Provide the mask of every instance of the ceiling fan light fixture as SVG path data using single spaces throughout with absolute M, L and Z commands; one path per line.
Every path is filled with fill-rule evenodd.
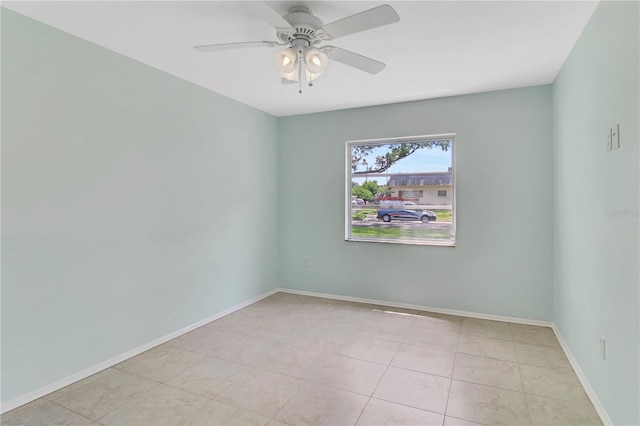
M 318 48 L 313 47 L 307 49 L 305 53 L 305 62 L 306 70 L 313 75 L 319 76 L 323 73 L 328 63 L 328 56 Z
M 280 72 L 282 76 L 286 78 L 283 74 L 288 74 L 294 72 L 296 68 L 297 57 L 297 53 L 295 49 L 291 48 L 288 48 L 275 54 L 275 63 L 277 68 Z

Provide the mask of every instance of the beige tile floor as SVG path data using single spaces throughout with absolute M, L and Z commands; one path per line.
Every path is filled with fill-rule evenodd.
M 309 297 L 279 293 L 1 416 L 2 425 L 263 425 L 498 425 L 598 425 L 602 424 L 559 345 L 551 329 Z

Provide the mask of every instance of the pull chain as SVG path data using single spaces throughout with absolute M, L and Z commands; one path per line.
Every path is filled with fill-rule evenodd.
M 299 88 L 299 94 L 303 93 L 302 92 L 301 88 L 302 86 L 302 61 L 303 59 L 301 50 L 298 50 L 298 68 Z

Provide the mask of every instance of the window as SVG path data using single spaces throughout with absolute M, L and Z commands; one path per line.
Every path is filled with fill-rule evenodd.
M 345 238 L 349 241 L 358 241 L 451 246 L 455 246 L 455 191 L 454 168 L 454 134 L 391 139 L 355 141 L 347 142 L 346 157 L 346 199 Z

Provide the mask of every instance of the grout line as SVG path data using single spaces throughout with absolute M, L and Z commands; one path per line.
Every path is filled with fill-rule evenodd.
M 387 365 L 384 371 L 373 390 L 367 402 L 363 408 L 354 425 L 357 424 L 357 423 L 369 404 L 375 393 L 377 389 L 387 373 L 387 372 L 391 366 L 396 356 L 399 351 L 402 344 L 401 342 L 396 349 L 393 356 L 392 356 Z
M 304 383 L 291 397 L 287 399 L 287 400 L 280 409 L 276 412 L 272 418 L 272 420 L 276 420 L 283 423 L 288 424 L 290 424 L 275 418 L 286 408 L 290 401 L 302 391 L 307 385 L 307 383 Z
M 372 399 L 374 399 L 386 402 L 397 405 L 401 405 L 401 406 L 413 409 L 427 412 L 440 415 L 445 416 L 445 413 L 442 413 L 415 406 L 409 405 L 408 404 L 395 401 L 379 397 L 373 398 L 372 396 Z
M 40 398 L 53 403 L 70 411 L 81 416 L 89 419 L 94 422 L 98 422 L 98 420 L 103 418 L 114 411 L 124 406 L 161 385 L 163 383 L 156 380 L 133 373 L 112 367 L 110 367 L 100 371 L 106 371 L 112 369 L 122 373 L 131 375 L 142 379 L 146 381 L 154 382 L 156 384 L 154 386 L 144 391 L 139 395 L 135 397 L 127 399 L 123 404 L 118 406 L 102 416 L 97 420 L 92 419 L 78 412 L 55 401 L 46 397 L 48 396 L 55 392 L 55 391 Z M 80 386 L 77 390 L 82 389 L 92 383 L 93 381 Z M 78 383 L 79 381 L 74 383 Z
M 451 370 L 451 374 L 445 407 L 443 421 L 443 425 L 446 418 L 448 409 L 449 400 L 450 400 L 452 386 L 453 384 L 455 367 L 457 360 L 458 351 L 460 340 L 460 332 L 456 341 L 456 347 L 454 357 L 454 362 Z M 462 325 L 462 320 L 460 323 L 460 330 L 458 331 L 461 331 Z
M 503 391 L 517 393 L 522 394 L 526 394 L 524 391 L 514 390 L 486 384 L 469 381 L 468 379 L 455 378 L 453 377 L 450 379 L 460 382 L 462 382 L 474 385 L 479 386 L 490 388 Z
M 256 366 L 252 364 L 248 364 L 217 357 L 203 353 L 191 352 L 205 356 L 205 359 L 209 358 L 238 365 L 263 372 L 267 372 L 273 374 L 281 375 L 281 376 L 305 382 L 305 384 L 317 385 L 329 388 L 361 395 L 366 397 L 370 395 L 351 390 L 316 382 L 311 378 L 309 379 L 291 375 L 285 372 Z M 342 357 L 359 361 L 372 363 L 377 365 L 385 365 L 381 363 L 373 363 L 374 362 L 343 356 L 344 355 L 330 354 L 338 357 Z M 298 350 L 302 350 L 310 353 L 314 351 L 307 349 L 302 349 L 289 345 L 285 343 L 268 341 L 269 343 L 273 343 L 281 345 L 290 346 Z M 198 363 L 205 362 L 203 360 Z M 186 390 L 181 388 L 176 388 L 179 389 Z M 231 404 L 226 403 L 227 405 Z M 323 351 L 316 351 L 319 352 Z
M 156 382 L 156 385 L 149 389 L 143 392 L 139 395 L 133 398 L 127 399 L 126 402 L 121 405 L 120 405 L 99 418 L 95 421 L 99 421 L 101 420 L 105 417 L 119 409 L 127 405 L 140 398 L 144 395 L 148 393 L 157 388 L 157 387 L 163 385 L 160 383 Z
M 336 352 L 332 351 L 312 348 L 312 350 L 325 354 L 328 354 L 347 358 L 375 364 L 380 365 L 386 365 L 385 363 L 376 361 L 372 361 L 368 359 L 359 358 L 341 353 Z M 276 339 L 262 338 L 266 341 L 284 345 L 300 350 L 310 350 L 308 347 L 297 346 L 291 343 L 275 340 Z M 346 333 L 340 333 L 347 335 L 359 337 L 367 337 L 365 336 L 353 334 L 353 335 Z M 397 344 L 401 344 L 400 342 L 390 341 L 384 341 L 387 342 Z M 381 340 L 380 338 L 375 340 Z
M 166 381 L 157 383 L 159 385 L 149 390 L 149 391 L 161 385 L 164 385 L 180 391 L 204 398 L 208 400 L 232 407 L 267 418 L 274 419 L 275 417 L 270 417 L 252 410 L 238 406 L 227 401 L 222 401 L 217 398 L 235 385 L 244 382 L 232 383 L 227 386 L 214 397 L 212 397 L 196 391 L 175 386 L 171 384 L 167 383 L 167 381 L 179 376 L 187 370 L 203 362 L 207 359 L 213 359 L 239 365 L 246 368 L 268 373 L 281 375 L 288 378 L 294 378 L 294 377 L 285 375 L 280 373 L 267 370 L 263 370 L 257 367 L 251 365 L 238 363 L 210 356 L 206 356 L 205 358 L 193 366 L 187 368 L 180 373 L 178 373 L 172 376 Z M 301 390 L 299 389 L 294 395 L 287 400 L 287 402 Z M 143 378 L 147 378 L 134 373 L 130 373 Z M 305 381 L 304 379 L 295 378 L 296 380 Z
M 88 417 L 69 408 L 63 406 L 58 403 L 42 397 L 42 398 L 39 399 L 44 399 L 44 400 L 60 407 L 66 410 L 78 415 L 91 421 L 92 422 L 98 422 Z
M 265 415 L 252 410 L 247 409 L 233 404 L 226 401 L 221 401 L 215 398 L 193 391 L 181 388 L 165 383 L 163 383 L 164 385 L 183 392 L 203 398 L 207 399 L 208 401 L 212 401 L 220 404 L 239 409 L 239 410 L 258 415 L 262 417 L 271 419 L 273 418 Z M 225 390 L 221 392 L 216 396 L 218 396 L 230 389 L 233 385 L 229 385 Z
M 368 406 L 372 398 L 370 395 L 367 401 L 364 405 L 362 409 L 355 422 L 354 421 L 354 426 L 356 425 L 364 412 Z M 375 393 L 375 388 L 374 391 Z M 384 374 L 383 375 L 384 377 Z M 373 393 L 372 394 L 373 396 Z
M 443 424 L 447 415 L 448 407 L 449 402 L 451 394 L 451 390 L 453 382 L 453 370 L 455 367 L 455 357 L 454 359 L 454 365 L 452 369 L 452 375 L 449 380 L 449 387 L 447 393 L 447 397 L 444 409 L 443 418 Z
M 528 420 L 530 425 L 532 421 L 531 414 L 531 412 L 528 403 L 527 398 L 527 394 L 525 391 L 524 381 L 522 375 L 522 371 L 520 367 L 521 364 L 519 360 L 517 352 L 515 350 L 515 342 L 514 344 L 514 352 L 516 356 L 517 364 L 518 371 L 524 395 L 525 405 L 527 410 Z
M 459 417 L 451 416 L 446 416 L 444 417 L 449 417 L 453 419 L 461 420 L 465 422 L 468 422 L 484 426 L 492 426 L 492 425 L 485 423 L 480 423 L 476 421 L 467 420 Z

